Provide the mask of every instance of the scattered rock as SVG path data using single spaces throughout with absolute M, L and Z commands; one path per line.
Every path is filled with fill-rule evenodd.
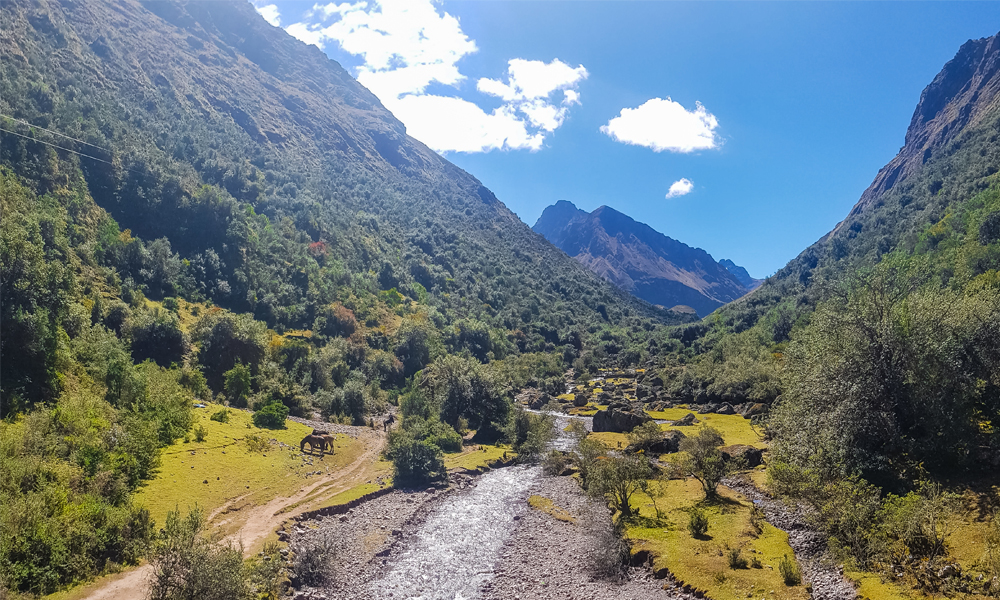
M 700 422 L 693 413 L 689 413 L 683 417 L 683 418 L 672 423 L 675 426 L 691 426 L 695 424 Z

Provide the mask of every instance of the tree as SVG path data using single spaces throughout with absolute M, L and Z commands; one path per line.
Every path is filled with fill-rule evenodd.
M 588 479 L 588 491 L 591 495 L 605 498 L 613 510 L 620 511 L 622 519 L 630 519 L 634 514 L 630 505 L 630 501 L 635 492 L 641 490 L 645 481 L 651 476 L 652 472 L 648 461 L 645 457 L 632 455 L 623 457 L 609 457 L 598 461 L 591 467 Z
M 216 390 L 222 389 L 224 382 L 224 374 L 240 362 L 254 371 L 264 357 L 267 344 L 267 334 L 265 324 L 246 314 L 236 314 L 225 311 L 218 311 L 204 314 L 195 325 L 192 338 L 200 344 L 199 361 L 203 365 L 210 387 Z
M 721 480 L 736 470 L 736 466 L 732 460 L 726 462 L 719 448 L 725 441 L 715 428 L 704 427 L 696 435 L 683 438 L 680 443 L 680 451 L 686 454 L 680 458 L 682 471 L 696 479 L 701 483 L 707 498 L 714 498 L 717 493 L 717 487 Z
M 231 405 L 237 407 L 246 407 L 249 396 L 252 390 L 252 376 L 249 367 L 238 361 L 235 366 L 224 374 L 224 387 L 226 395 Z
M 446 472 L 441 451 L 438 447 L 431 443 L 415 439 L 408 433 L 404 431 L 396 431 L 391 437 L 388 454 L 393 464 L 394 475 L 393 480 L 395 485 L 412 486 L 424 484 L 438 479 L 444 476 Z
M 130 346 L 133 358 L 138 362 L 150 359 L 162 366 L 167 367 L 174 363 L 180 363 L 188 349 L 188 341 L 180 326 L 179 317 L 174 313 L 157 307 L 152 310 L 139 310 L 132 313 L 125 322 L 125 335 L 131 342 Z

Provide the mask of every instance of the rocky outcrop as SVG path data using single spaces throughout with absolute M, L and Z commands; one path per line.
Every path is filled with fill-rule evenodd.
M 875 179 L 852 210 L 849 217 L 860 214 L 876 204 L 881 196 L 899 182 L 918 172 L 929 159 L 939 151 L 958 139 L 968 128 L 976 125 L 995 113 L 996 105 L 1000 98 L 1000 38 L 994 37 L 967 41 L 922 93 L 906 134 L 904 145 L 897 156 L 879 171 Z M 848 217 L 838 228 L 852 223 Z
M 597 412 L 593 418 L 593 432 L 604 432 L 627 433 L 632 431 L 636 427 L 644 423 L 652 421 L 652 418 L 647 414 L 643 412 L 609 407 L 607 410 Z

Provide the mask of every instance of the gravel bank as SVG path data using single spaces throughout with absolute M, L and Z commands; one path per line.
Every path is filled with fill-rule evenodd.
M 803 574 L 803 581 L 812 584 L 812 599 L 817 600 L 854 600 L 858 596 L 853 584 L 843 576 L 843 571 L 828 553 L 825 537 L 808 524 L 805 511 L 801 508 L 792 508 L 770 496 L 744 477 L 735 477 L 725 480 L 723 484 L 745 496 L 762 509 L 768 522 L 789 534 L 789 541 Z
M 694 596 L 684 592 L 670 579 L 654 579 L 646 569 L 632 568 L 627 581 L 617 582 L 593 578 L 589 550 L 595 543 L 595 536 L 591 533 L 595 519 L 610 520 L 605 506 L 587 499 L 574 480 L 564 477 L 538 477 L 529 494 L 539 495 L 552 500 L 554 505 L 568 511 L 577 523 L 567 523 L 539 510 L 529 509 L 517 521 L 494 570 L 495 577 L 483 586 L 479 596 L 484 600 L 638 600 L 655 599 L 694 600 Z
M 322 536 L 332 540 L 335 548 L 328 558 L 333 566 L 333 576 L 327 584 L 319 588 L 300 587 L 293 596 L 297 600 L 369 599 L 367 588 L 376 577 L 384 571 L 394 549 L 414 534 L 437 502 L 444 497 L 468 487 L 469 477 L 458 476 L 453 479 L 452 489 L 445 491 L 429 488 L 423 491 L 395 491 L 357 506 L 344 515 L 321 517 L 296 523 L 290 530 L 289 545 L 293 552 L 301 551 L 305 546 L 314 545 Z

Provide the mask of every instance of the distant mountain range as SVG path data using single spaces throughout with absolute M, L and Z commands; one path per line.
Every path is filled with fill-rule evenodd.
M 692 247 L 671 238 L 607 206 L 602 206 L 590 213 L 577 208 L 572 202 L 562 200 L 546 208 L 532 229 L 572 257 L 618 287 L 650 303 L 670 308 L 680 305 L 692 307 L 702 317 L 724 304 L 736 300 L 760 285 L 761 281 L 750 277 L 746 270 L 728 259 L 718 262 L 704 250 Z

